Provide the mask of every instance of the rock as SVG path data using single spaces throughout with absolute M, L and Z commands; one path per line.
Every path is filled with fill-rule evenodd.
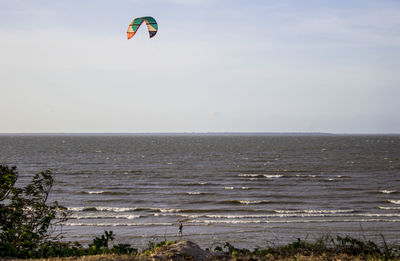
M 212 255 L 211 253 L 202 249 L 196 244 L 190 241 L 179 241 L 179 242 L 163 247 L 150 257 L 154 260 L 209 260 Z

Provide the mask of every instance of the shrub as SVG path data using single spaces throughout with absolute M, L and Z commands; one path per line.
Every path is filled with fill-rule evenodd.
M 15 167 L 10 167 L 0 164 L 0 256 L 6 256 L 25 257 L 34 256 L 44 242 L 49 241 L 51 233 L 50 228 L 51 228 L 66 221 L 69 215 L 67 209 L 59 205 L 56 201 L 49 204 L 47 202 L 49 194 L 54 182 L 51 171 L 47 170 L 36 174 L 31 183 L 24 187 L 17 187 L 16 184 L 18 177 L 18 173 Z M 43 246 L 44 250 L 47 247 Z M 56 239 L 57 237 L 51 238 Z

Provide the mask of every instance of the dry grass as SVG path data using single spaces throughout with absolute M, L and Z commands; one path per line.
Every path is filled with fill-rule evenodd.
M 237 258 L 227 257 L 214 259 L 212 260 L 241 261 L 271 260 L 278 261 L 294 261 L 292 260 L 301 261 L 325 261 L 329 260 L 336 261 L 365 261 L 363 260 L 375 261 L 382 260 L 380 259 L 375 259 L 371 258 L 365 259 L 365 257 L 357 257 L 340 254 L 339 255 L 329 256 L 325 255 L 315 256 L 309 256 L 297 255 L 292 257 L 284 258 L 278 258 L 271 256 L 267 256 L 259 259 L 252 257 L 243 257 L 236 259 Z M 148 256 L 141 255 L 141 256 L 122 255 L 108 254 L 100 255 L 77 257 L 59 258 L 37 259 L 7 259 L 5 260 L 27 261 L 25 260 L 44 261 L 98 261 L 118 261 L 116 260 L 126 261 L 130 260 L 135 261 L 149 261 L 154 259 Z M 391 260 L 400 261 L 400 259 L 398 258 Z M 168 258 L 164 260 L 169 260 Z

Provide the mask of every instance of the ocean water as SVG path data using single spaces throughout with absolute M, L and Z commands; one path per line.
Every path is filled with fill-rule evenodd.
M 17 165 L 22 183 L 29 181 L 36 172 L 51 168 L 56 178 L 50 200 L 55 200 L 72 211 L 72 216 L 62 229 L 65 239 L 87 243 L 107 230 L 112 230 L 116 235 L 116 243 L 128 243 L 139 248 L 154 240 L 176 240 L 178 231 L 177 222 L 183 221 L 183 238 L 195 241 L 203 247 L 212 247 L 227 240 L 238 247 L 264 247 L 268 245 L 292 242 L 298 238 L 311 240 L 323 235 L 350 235 L 358 238 L 379 241 L 384 237 L 387 242 L 400 244 L 400 136 L 314 135 L 211 134 L 175 135 L 0 135 L 0 164 Z

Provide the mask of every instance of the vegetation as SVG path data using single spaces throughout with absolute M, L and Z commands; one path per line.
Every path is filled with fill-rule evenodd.
M 145 260 L 149 256 L 177 242 L 174 241 L 149 242 L 147 247 L 140 252 L 128 244 L 109 245 L 116 238 L 112 231 L 105 231 L 101 237 L 95 237 L 92 243 L 85 247 L 77 242 L 61 242 L 60 235 L 52 236 L 53 228 L 68 220 L 70 213 L 56 202 L 48 203 L 48 197 L 54 181 L 50 169 L 35 175 L 31 183 L 25 186 L 17 186 L 18 176 L 16 168 L 0 165 L 0 257 L 37 258 L 62 257 L 78 257 L 92 255 L 109 255 L 102 260 L 111 260 L 128 259 Z M 362 241 L 348 236 L 344 237 L 338 236 L 325 236 L 311 243 L 300 239 L 290 244 L 251 250 L 237 248 L 228 242 L 215 248 L 211 259 L 218 260 L 291 260 L 295 259 L 308 260 L 358 259 L 363 260 L 400 260 L 400 246 L 388 246 L 383 238 L 383 244 L 379 245 L 371 241 Z
M 48 203 L 48 197 L 54 182 L 53 176 L 50 170 L 43 171 L 35 175 L 31 183 L 23 187 L 17 186 L 18 174 L 16 167 L 11 167 L 0 164 L 0 257 L 19 257 L 24 258 L 45 257 L 58 257 L 92 255 L 108 253 L 121 254 L 129 254 L 138 252 L 128 244 L 118 244 L 109 249 L 109 242 L 114 239 L 114 235 L 112 231 L 106 232 L 100 237 L 96 237 L 90 245 L 85 248 L 77 242 L 72 243 L 60 241 L 60 234 L 56 235 L 52 235 L 57 225 L 61 225 L 68 220 L 70 213 L 65 207 L 59 205 L 56 201 Z
M 61 224 L 67 220 L 69 213 L 66 208 L 61 206 L 56 202 L 49 204 L 47 203 L 48 197 L 54 181 L 50 169 L 35 175 L 31 183 L 24 187 L 20 187 L 16 186 L 18 175 L 16 167 L 11 167 L 0 165 L 0 256 L 31 256 L 49 241 L 57 239 L 57 237 L 50 238 L 52 228 L 57 224 Z
M 292 243 L 281 246 L 273 247 L 269 247 L 265 249 L 259 249 L 257 248 L 252 251 L 245 249 L 239 249 L 227 242 L 223 247 L 219 246 L 215 247 L 215 251 L 220 251 L 229 256 L 246 260 L 246 258 L 252 258 L 256 260 L 275 259 L 290 259 L 301 256 L 302 257 L 323 257 L 329 260 L 336 259 L 337 256 L 347 257 L 350 260 L 356 258 L 363 260 L 400 260 L 400 246 L 393 246 L 389 247 L 384 240 L 382 246 L 380 246 L 371 241 L 362 241 L 348 236 L 344 237 L 338 236 L 334 237 L 326 236 L 318 239 L 314 242 L 307 242 L 300 239 Z

